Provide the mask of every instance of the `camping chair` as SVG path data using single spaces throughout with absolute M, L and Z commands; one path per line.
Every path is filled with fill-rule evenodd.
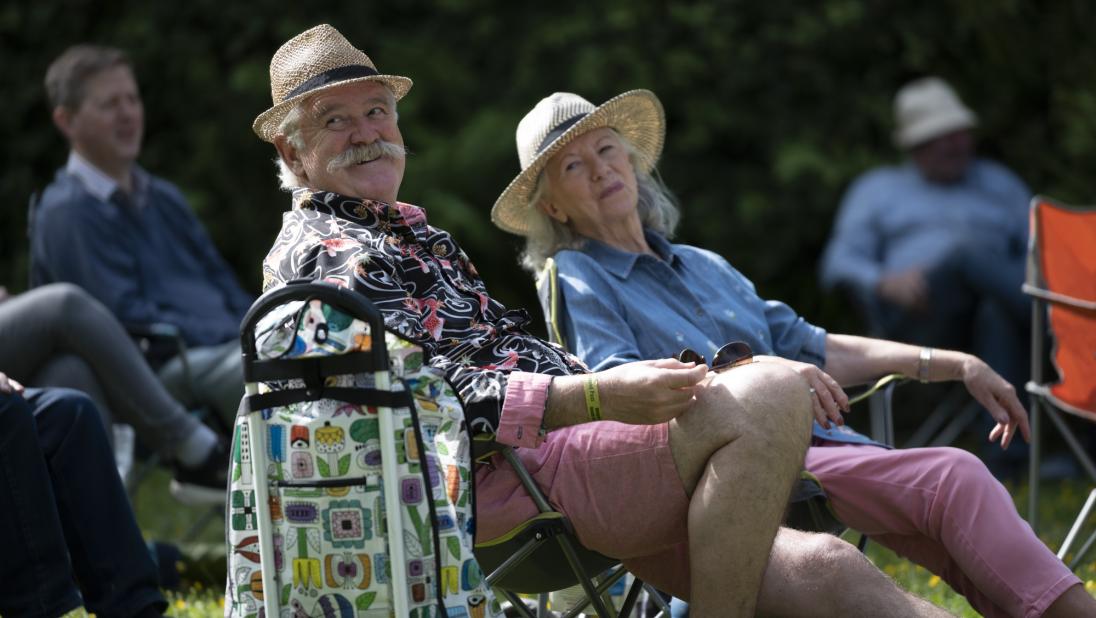
M 1087 451 L 1063 417 L 1063 413 L 1096 424 L 1096 207 L 1072 207 L 1036 195 L 1031 202 L 1027 275 L 1023 290 L 1032 297 L 1032 378 L 1025 388 L 1031 396 L 1030 407 L 1031 442 L 1029 523 L 1036 530 L 1042 431 L 1041 412 L 1050 419 L 1095 484 L 1096 469 L 1091 452 Z M 1096 489 L 1094 487 L 1057 554 L 1063 560 L 1096 502 Z M 1070 568 L 1077 566 L 1096 540 L 1095 530 L 1074 558 Z M 1049 377 L 1043 373 L 1048 354 L 1059 375 Z M 1048 350 L 1045 344 L 1045 334 L 1049 331 L 1054 343 Z
M 606 618 L 630 615 L 642 591 L 647 591 L 668 617 L 670 608 L 653 589 L 636 577 L 632 583 L 619 611 L 605 601 L 606 592 L 628 573 L 618 561 L 583 547 L 574 535 L 574 529 L 566 516 L 553 508 L 511 447 L 495 442 L 488 436 L 475 438 L 473 449 L 478 463 L 498 452 L 513 468 L 539 510 L 539 514 L 497 538 L 476 542 L 475 554 L 486 575 L 486 582 L 507 598 L 516 612 L 526 618 L 546 617 L 546 593 L 580 585 L 586 595 L 576 605 L 561 612 L 564 618 L 573 618 L 591 604 L 599 617 Z M 538 595 L 538 610 L 536 614 L 530 611 L 518 594 Z

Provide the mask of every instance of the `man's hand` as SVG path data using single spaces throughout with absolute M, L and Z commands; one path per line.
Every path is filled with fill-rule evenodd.
M 961 377 L 970 394 L 987 410 L 997 423 L 989 435 L 989 441 L 994 442 L 999 441 L 1003 449 L 1008 447 L 1018 428 L 1025 441 L 1030 441 L 1030 430 L 1027 414 L 1016 395 L 1014 387 L 992 369 L 983 361 L 971 355 L 965 355 Z
M 805 363 L 776 356 L 759 355 L 754 357 L 758 362 L 770 362 L 780 364 L 789 367 L 805 379 L 812 393 L 812 406 L 815 418 L 819 424 L 829 430 L 831 421 L 839 426 L 844 424 L 843 414 L 849 411 L 849 398 L 837 381 L 827 373 L 813 364 Z
M 24 385 L 0 372 L 0 393 L 22 395 L 24 391 Z
M 917 268 L 902 272 L 886 274 L 881 277 L 877 284 L 877 292 L 881 298 L 914 312 L 922 312 L 926 310 L 930 301 L 928 285 L 923 272 Z
M 632 424 L 656 424 L 669 421 L 689 409 L 695 400 L 694 387 L 704 379 L 708 372 L 707 366 L 682 363 L 673 358 L 627 363 L 596 374 L 603 411 L 603 419 Z

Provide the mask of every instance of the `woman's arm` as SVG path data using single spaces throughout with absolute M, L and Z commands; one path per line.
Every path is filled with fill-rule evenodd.
M 990 441 L 1001 440 L 1002 447 L 1006 447 L 1018 429 L 1027 441 L 1030 431 L 1026 413 L 1016 396 L 1015 389 L 984 362 L 973 355 L 951 350 L 932 349 L 930 354 L 923 355 L 924 348 L 891 341 L 830 333 L 826 338 L 826 361 L 823 370 L 843 385 L 868 382 L 890 373 L 897 373 L 931 382 L 961 380 L 971 394 L 990 414 L 998 424 L 990 434 Z

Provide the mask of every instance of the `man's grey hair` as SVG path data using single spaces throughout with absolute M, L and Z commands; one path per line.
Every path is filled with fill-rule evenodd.
M 94 45 L 83 44 L 70 47 L 51 63 L 47 71 L 44 82 L 51 110 L 59 106 L 71 111 L 78 110 L 86 95 L 86 85 L 91 78 L 104 71 L 120 66 L 133 69 L 132 62 L 124 51 L 116 48 Z
M 520 257 L 521 266 L 536 275 L 540 273 L 547 259 L 561 250 L 581 248 L 586 239 L 566 225 L 547 215 L 537 206 L 547 192 L 547 176 L 543 169 L 538 176 L 536 186 L 528 202 L 529 232 L 526 236 L 526 245 Z M 637 209 L 642 226 L 668 238 L 672 237 L 680 219 L 680 213 L 675 199 L 653 168 L 650 173 L 643 172 L 638 162 L 642 156 L 628 140 L 617 134 L 628 153 L 637 179 L 638 199 Z
M 278 127 L 275 135 L 283 135 L 292 147 L 300 149 L 305 147 L 300 125 L 304 107 L 310 99 L 306 97 L 292 107 Z M 286 162 L 279 155 L 274 160 L 281 190 L 289 192 L 305 186 L 304 181 L 297 176 Z M 395 96 L 386 86 L 385 90 L 391 110 L 398 120 L 397 102 Z

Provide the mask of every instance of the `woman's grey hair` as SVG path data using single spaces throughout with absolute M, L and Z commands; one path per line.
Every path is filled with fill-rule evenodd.
M 291 108 L 279 125 L 275 135 L 284 135 L 286 139 L 294 148 L 300 149 L 305 146 L 301 132 L 300 123 L 304 106 L 309 99 L 305 98 Z M 303 182 L 282 159 L 280 155 L 274 159 L 281 190 L 289 192 L 304 186 Z M 389 104 L 398 121 L 397 102 L 394 95 L 388 90 Z
M 544 198 L 547 191 L 547 174 L 542 170 L 538 176 L 536 186 L 528 201 L 529 227 L 525 247 L 520 257 L 521 266 L 536 275 L 542 270 L 547 259 L 563 249 L 579 249 L 586 240 L 569 227 L 544 213 L 537 205 Z M 654 169 L 649 173 L 642 171 L 639 163 L 643 155 L 626 139 L 618 134 L 620 140 L 628 152 L 637 179 L 638 199 L 637 209 L 642 226 L 668 238 L 672 237 L 680 219 L 680 213 L 674 197 L 658 176 Z

